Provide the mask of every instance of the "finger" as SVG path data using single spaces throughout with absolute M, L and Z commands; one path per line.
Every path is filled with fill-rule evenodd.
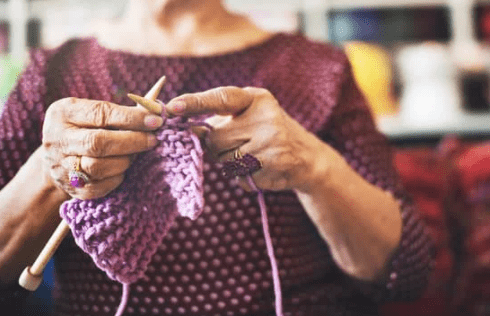
M 118 105 L 110 102 L 82 99 L 70 98 L 62 100 L 66 103 L 66 118 L 67 122 L 79 127 L 94 128 L 108 128 L 128 130 L 153 130 L 160 127 L 163 123 L 163 117 L 149 113 L 144 108 L 131 107 Z
M 165 105 L 167 113 L 171 115 L 186 116 L 190 116 L 202 114 L 210 114 L 210 113 L 222 115 L 237 115 L 244 111 L 252 104 L 254 97 L 252 93 L 248 90 L 236 87 L 219 87 L 203 92 L 182 95 L 172 100 Z
M 207 130 L 201 139 L 209 152 L 214 156 L 218 156 L 227 151 L 237 148 L 250 140 L 251 129 L 244 125 L 239 119 L 235 119 L 231 116 L 224 116 L 216 115 L 206 120 L 206 121 L 212 128 Z
M 123 182 L 124 178 L 123 173 L 118 175 L 114 176 L 100 180 L 89 181 L 83 188 L 72 188 L 70 192 L 68 192 L 71 196 L 82 200 L 93 199 L 102 197 L 106 195 L 112 191 L 116 188 Z
M 100 158 L 96 158 L 85 156 L 81 156 L 80 161 L 80 171 L 84 172 L 88 176 L 91 181 L 96 181 L 122 174 L 128 169 L 131 163 L 131 156 L 121 156 Z M 76 161 L 76 156 L 70 156 L 69 159 L 65 159 L 64 165 L 66 169 L 71 170 L 74 168 Z
M 53 180 L 60 188 L 73 197 L 84 199 L 90 199 L 104 196 L 121 184 L 124 179 L 124 174 L 120 174 L 102 179 L 91 179 L 81 188 L 77 188 L 71 185 L 69 171 L 70 170 L 58 165 L 50 168 L 50 174 Z
M 64 155 L 78 155 L 92 157 L 101 157 L 120 156 L 138 153 L 154 148 L 158 142 L 156 136 L 150 133 L 133 131 L 121 131 L 98 129 L 77 129 L 71 131 L 65 138 L 62 151 Z

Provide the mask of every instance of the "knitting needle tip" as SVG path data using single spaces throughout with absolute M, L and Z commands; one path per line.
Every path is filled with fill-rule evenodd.
M 160 115 L 163 111 L 163 106 L 159 103 L 153 100 L 142 97 L 134 94 L 128 93 L 127 96 L 133 101 L 139 105 L 140 105 L 149 111 L 154 114 Z
M 154 85 L 145 95 L 144 98 L 152 100 L 156 100 L 158 96 L 166 81 L 166 76 L 162 76 Z

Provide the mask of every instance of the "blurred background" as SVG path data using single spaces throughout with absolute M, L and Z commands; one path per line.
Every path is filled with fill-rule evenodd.
M 435 272 L 427 292 L 422 299 L 411 303 L 385 304 L 379 312 L 384 315 L 490 315 L 490 146 L 488 141 L 490 134 L 490 0 L 225 0 L 230 9 L 248 15 L 264 28 L 276 31 L 301 33 L 314 40 L 331 43 L 344 49 L 351 62 L 355 76 L 367 99 L 378 128 L 394 146 L 395 163 L 406 186 L 417 202 L 436 243 L 436 257 Z M 125 0 L 0 0 L 0 109 L 27 61 L 29 49 L 40 47 L 56 47 L 71 37 L 90 36 L 92 28 L 100 20 L 117 19 L 124 10 Z M 44 285 L 31 300 L 27 309 L 38 315 L 49 315 L 49 293 L 53 278 L 52 267 L 46 273 Z
M 487 132 L 490 115 L 490 101 L 489 80 L 490 56 L 488 46 L 490 39 L 490 1 L 481 0 L 225 0 L 230 9 L 250 15 L 259 24 L 268 29 L 289 32 L 300 32 L 316 40 L 329 42 L 344 47 L 353 65 L 356 76 L 372 108 L 380 130 L 392 138 L 427 136 L 455 133 L 473 135 Z M 117 19 L 124 9 L 125 0 L 0 0 L 0 105 L 4 102 L 26 60 L 28 50 L 37 46 L 56 47 L 68 38 L 78 36 L 90 36 L 92 28 L 98 20 Z

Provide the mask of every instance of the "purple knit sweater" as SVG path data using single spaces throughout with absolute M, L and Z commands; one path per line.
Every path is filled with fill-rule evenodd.
M 2 111 L 0 121 L 0 188 L 6 184 L 41 142 L 41 128 L 46 108 L 54 101 L 67 96 L 104 100 L 126 105 L 133 104 L 125 95 L 129 92 L 142 95 L 164 74 L 168 80 L 158 99 L 165 102 L 183 93 L 201 91 L 220 86 L 253 86 L 267 88 L 291 116 L 339 151 L 354 169 L 368 181 L 395 194 L 402 202 L 403 233 L 400 246 L 391 261 L 389 278 L 383 285 L 361 282 L 344 274 L 335 264 L 327 247 L 292 191 L 265 193 L 272 238 L 282 281 L 284 316 L 375 315 L 379 303 L 385 300 L 410 299 L 419 296 L 425 287 L 432 264 L 430 253 L 432 243 L 418 214 L 403 190 L 392 166 L 391 155 L 385 138 L 376 131 L 368 109 L 353 79 L 347 59 L 339 49 L 324 44 L 312 42 L 299 35 L 278 34 L 265 42 L 241 51 L 207 57 L 169 57 L 140 55 L 110 50 L 100 46 L 95 39 L 73 40 L 54 50 L 37 50 L 32 53 L 30 62 Z M 218 167 L 204 153 L 204 212 L 195 220 L 183 217 L 177 218 L 151 259 L 144 277 L 134 284 L 126 311 L 127 315 L 274 315 L 274 299 L 270 265 L 261 228 L 260 210 L 254 193 L 247 193 L 223 176 Z M 121 285 L 109 279 L 77 245 L 71 236 L 66 238 L 56 255 L 55 315 L 113 315 L 119 303 Z

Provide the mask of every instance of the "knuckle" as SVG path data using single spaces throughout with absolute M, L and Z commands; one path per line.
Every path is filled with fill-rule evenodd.
M 67 110 L 72 105 L 76 103 L 78 99 L 73 97 L 68 97 L 70 98 L 63 98 L 56 101 L 51 104 L 46 111 L 46 118 L 54 116 L 59 115 Z
M 105 152 L 105 138 L 106 140 L 105 133 L 102 131 L 99 131 L 95 132 L 89 132 L 85 137 L 83 141 L 83 145 L 86 149 L 89 154 L 97 156 L 103 156 Z
M 89 111 L 89 115 L 94 125 L 101 127 L 105 127 L 107 125 L 108 119 L 108 118 L 111 114 L 112 108 L 108 102 L 106 101 L 100 101 L 92 103 L 88 110 Z
M 60 120 L 62 116 L 61 112 L 63 111 L 62 107 L 59 102 L 54 102 L 56 103 L 51 104 L 46 111 L 45 116 L 43 127 L 43 133 L 47 133 L 53 128 L 53 124 L 57 124 L 54 122 L 60 121 Z
M 219 104 L 219 105 L 224 106 L 228 104 L 229 104 L 229 97 L 230 99 L 229 93 L 227 89 L 223 87 L 219 87 L 214 90 L 214 95 L 217 100 Z
M 52 103 L 49 107 L 47 111 L 48 112 L 53 112 L 62 111 L 67 103 L 72 103 L 71 100 L 73 98 L 62 98 Z
M 205 109 L 206 105 L 206 98 L 198 97 L 193 97 L 188 100 L 192 100 L 190 103 L 194 105 L 197 112 L 199 112 Z
M 83 162 L 81 169 L 86 173 L 92 178 L 96 178 L 100 177 L 100 173 L 101 169 L 99 166 L 99 165 L 95 159 L 87 159 L 89 158 L 82 160 Z
M 64 131 L 71 116 L 74 110 L 69 105 L 72 103 L 78 102 L 76 98 L 65 98 L 54 102 L 48 108 L 46 112 L 45 117 L 42 128 L 42 143 L 47 147 L 53 146 L 57 146 L 65 145 L 63 139 L 65 134 Z

